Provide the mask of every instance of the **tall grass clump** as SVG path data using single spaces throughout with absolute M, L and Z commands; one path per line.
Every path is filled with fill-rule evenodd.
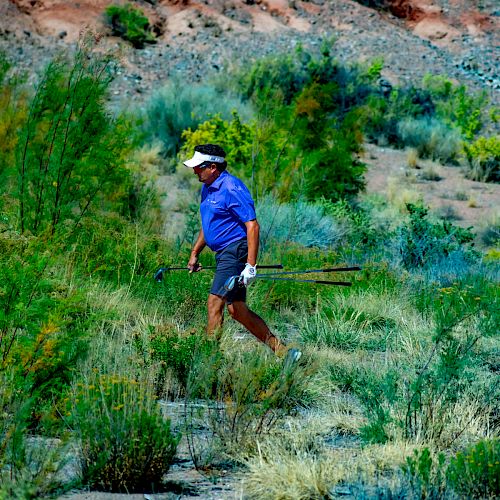
M 278 203 L 272 196 L 266 196 L 258 201 L 257 206 L 262 237 L 264 245 L 293 243 L 308 247 L 314 247 L 323 249 L 334 248 L 341 244 L 346 236 L 347 228 L 326 213 L 324 207 L 319 204 L 309 203 L 305 201 L 298 201 L 294 203 Z
M 494 286 L 476 277 L 470 277 L 453 286 L 441 289 L 437 295 L 430 285 L 425 291 L 419 293 L 419 307 L 433 318 L 434 331 L 431 341 L 425 347 L 418 360 L 406 367 L 404 371 L 392 370 L 379 380 L 360 388 L 360 397 L 366 406 L 370 421 L 361 431 L 364 439 L 373 442 L 385 442 L 396 437 L 401 430 L 403 439 L 432 443 L 445 448 L 455 444 L 469 434 L 484 437 L 488 430 L 488 412 L 498 395 L 490 375 L 479 384 L 473 384 L 477 373 L 473 368 L 479 360 L 475 348 L 481 340 L 490 338 L 494 333 L 499 318 L 495 308 L 497 294 Z M 480 407 L 472 412 L 472 416 L 458 419 L 458 415 L 469 405 Z
M 408 118 L 398 122 L 398 134 L 405 145 L 416 149 L 420 158 L 430 158 L 444 162 L 451 162 L 456 160 L 461 150 L 462 142 L 459 132 L 435 118 L 420 118 L 418 119 Z
M 197 466 L 207 464 L 214 458 L 214 454 L 227 454 L 234 457 L 243 449 L 255 449 L 256 442 L 260 437 L 273 431 L 284 416 L 292 413 L 306 393 L 307 387 L 307 378 L 311 373 L 311 367 L 303 366 L 288 369 L 284 369 L 281 362 L 259 351 L 241 350 L 229 350 L 223 353 L 217 344 L 213 343 L 212 347 L 197 350 L 188 378 L 186 403 L 187 407 L 188 440 L 192 457 Z M 196 430 L 201 425 L 208 426 L 209 436 L 202 437 Z M 201 399 L 206 404 L 198 404 Z
M 128 174 L 124 166 L 124 158 L 131 148 L 131 131 L 125 121 L 112 118 L 105 107 L 105 97 L 111 77 L 112 59 L 91 54 L 89 39 L 81 43 L 73 63 L 63 59 L 57 59 L 50 63 L 37 87 L 35 95 L 31 101 L 28 118 L 21 132 L 17 150 L 17 178 L 18 222 L 20 231 L 38 234 L 45 231 L 54 234 L 59 224 L 64 221 L 77 226 L 93 206 L 99 203 L 103 209 L 108 203 L 123 199 L 127 191 Z

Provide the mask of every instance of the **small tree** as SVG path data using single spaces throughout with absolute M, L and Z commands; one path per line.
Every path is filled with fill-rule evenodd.
M 17 152 L 19 223 L 21 232 L 30 231 L 35 234 L 48 230 L 53 234 L 61 221 L 70 220 L 78 223 L 97 199 L 114 197 L 114 201 L 125 193 L 128 177 L 124 164 L 125 153 L 131 148 L 130 132 L 125 121 L 112 118 L 105 108 L 105 97 L 111 78 L 111 58 L 91 54 L 88 41 L 83 41 L 80 46 L 72 65 L 65 59 L 57 59 L 49 64 L 32 100 L 27 121 L 21 132 Z

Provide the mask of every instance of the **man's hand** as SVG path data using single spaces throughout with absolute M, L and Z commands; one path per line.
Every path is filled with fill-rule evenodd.
M 199 256 L 192 254 L 188 262 L 187 266 L 189 270 L 189 273 L 201 271 L 202 267 L 198 262 L 198 257 Z
M 240 276 L 240 280 L 246 287 L 250 285 L 256 278 L 256 266 L 252 266 L 251 264 L 247 263 L 246 262 L 245 269 L 241 272 Z

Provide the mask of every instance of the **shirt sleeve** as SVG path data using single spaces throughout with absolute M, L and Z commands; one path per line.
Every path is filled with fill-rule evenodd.
M 227 209 L 238 219 L 244 223 L 256 219 L 256 216 L 254 202 L 248 189 L 243 183 L 239 184 L 235 183 L 228 192 L 227 199 Z

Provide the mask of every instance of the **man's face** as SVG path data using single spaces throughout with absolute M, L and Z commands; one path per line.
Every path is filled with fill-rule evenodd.
M 210 164 L 209 166 L 205 167 L 201 166 L 197 166 L 193 168 L 194 174 L 198 176 L 199 181 L 207 185 L 209 185 L 219 176 L 219 172 L 214 164 Z

